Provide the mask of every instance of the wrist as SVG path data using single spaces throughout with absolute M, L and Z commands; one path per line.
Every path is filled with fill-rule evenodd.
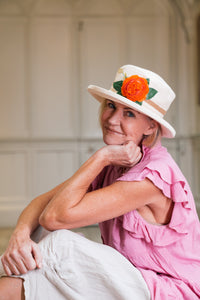
M 12 235 L 17 236 L 19 236 L 30 237 L 31 233 L 31 232 L 30 228 L 26 225 L 22 224 L 24 225 L 21 224 L 19 226 L 18 224 L 14 230 Z
M 98 160 L 99 160 L 103 167 L 104 167 L 110 164 L 110 160 L 108 151 L 107 146 L 104 146 L 104 147 L 98 150 L 95 154 Z

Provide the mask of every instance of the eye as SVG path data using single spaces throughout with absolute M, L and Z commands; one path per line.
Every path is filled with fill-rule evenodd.
M 113 102 L 109 101 L 107 101 L 107 107 L 113 109 L 115 109 L 116 108 Z
M 133 111 L 126 111 L 126 113 L 125 113 L 127 117 L 135 117 L 135 115 Z

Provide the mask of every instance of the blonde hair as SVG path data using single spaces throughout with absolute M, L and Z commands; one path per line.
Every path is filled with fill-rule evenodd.
M 108 99 L 104 99 L 101 103 L 99 109 L 99 123 L 102 128 L 101 120 L 102 114 L 106 106 L 106 100 Z
M 147 147 L 152 148 L 161 137 L 162 135 L 162 133 L 160 125 L 157 122 L 158 126 L 155 130 L 151 135 L 147 135 L 145 136 L 144 134 L 142 141 L 142 145 L 146 146 Z

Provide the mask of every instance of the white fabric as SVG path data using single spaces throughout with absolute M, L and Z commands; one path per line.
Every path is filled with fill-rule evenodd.
M 25 296 L 26 300 L 60 300 L 64 299 L 75 300 L 127 300 L 150 300 L 150 294 L 146 284 L 140 272 L 123 256 L 111 247 L 91 241 L 82 236 L 67 230 L 60 230 L 47 234 L 39 243 L 43 258 L 43 268 L 32 271 L 19 277 L 24 278 Z
M 0 256 L 0 277 L 5 276 L 6 276 L 3 266 L 1 260 L 2 256 Z

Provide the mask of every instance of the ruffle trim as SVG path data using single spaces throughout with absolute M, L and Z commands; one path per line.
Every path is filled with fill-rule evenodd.
M 188 199 L 192 196 L 190 192 L 187 187 L 187 183 L 181 178 L 174 178 L 167 176 L 166 169 L 164 177 L 158 170 L 149 169 L 149 164 L 147 168 L 146 166 L 141 172 L 136 172 L 132 169 L 124 175 L 117 180 L 122 181 L 141 181 L 147 178 L 153 182 L 159 189 L 163 191 L 164 195 L 169 198 L 173 199 L 174 205 L 172 216 L 169 224 L 165 225 L 157 225 L 149 223 L 143 219 L 143 217 L 135 210 L 128 213 L 120 217 L 121 222 L 124 229 L 128 231 L 130 235 L 134 236 L 134 238 L 138 238 L 143 239 L 148 243 L 152 243 L 157 246 L 166 246 L 176 242 L 189 232 L 190 224 L 194 221 L 192 209 L 191 204 Z
M 134 237 L 134 238 L 143 239 L 148 243 L 152 243 L 153 245 L 163 247 L 174 243 L 181 239 L 183 236 L 188 234 L 188 229 L 183 224 L 183 223 L 178 226 L 177 224 L 175 225 L 171 222 L 167 225 L 157 225 L 151 224 L 144 220 L 140 214 L 135 210 L 135 211 L 130 212 L 121 217 L 122 225 L 123 228 L 128 231 L 130 235 Z M 177 208 L 173 211 L 175 211 L 179 210 L 179 208 Z

